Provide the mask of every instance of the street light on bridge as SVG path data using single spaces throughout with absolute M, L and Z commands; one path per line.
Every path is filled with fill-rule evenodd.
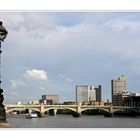
M 4 98 L 2 92 L 3 94 L 3 89 L 1 87 L 1 52 L 2 54 L 1 47 L 1 42 L 4 41 L 4 40 L 6 37 L 8 33 L 8 32 L 5 28 L 5 26 L 4 28 L 2 24 L 3 24 L 0 20 L 0 122 L 6 122 L 6 118 L 5 109 L 3 103 Z

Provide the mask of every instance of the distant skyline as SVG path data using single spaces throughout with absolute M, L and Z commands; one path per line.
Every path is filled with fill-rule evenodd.
M 140 92 L 140 76 L 139 63 L 140 57 L 139 53 L 140 49 L 140 12 L 0 12 L 1 21 L 8 31 L 8 36 L 2 44 L 2 87 L 4 90 L 5 103 L 27 102 L 30 100 L 38 100 L 43 94 L 55 94 L 59 95 L 59 99 L 61 102 L 66 101 L 75 101 L 75 85 L 91 85 L 95 86 L 102 85 L 102 96 L 104 101 L 111 98 L 111 80 L 116 79 L 123 74 L 126 76 L 126 87 L 128 91 Z

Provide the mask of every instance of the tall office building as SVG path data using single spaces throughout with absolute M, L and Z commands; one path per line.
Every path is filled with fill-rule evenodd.
M 101 99 L 101 85 L 98 86 L 100 87 L 95 87 L 91 85 L 77 85 L 76 88 L 76 102 L 82 102 L 80 103 L 84 102 L 95 101 L 99 101 L 100 103 Z
M 126 90 L 126 79 L 124 75 L 122 75 L 116 80 L 111 80 L 111 89 L 112 95 L 117 94 L 123 92 L 127 91 Z
M 124 75 L 122 75 L 116 80 L 111 80 L 111 87 L 112 101 L 113 105 L 120 105 L 116 102 L 120 102 L 121 105 L 122 100 L 121 102 L 122 99 L 117 97 L 121 96 L 122 98 L 122 93 L 126 92 L 126 79 Z M 119 101 L 117 100 L 120 99 Z
M 96 95 L 96 100 L 97 102 L 101 102 L 102 100 L 102 86 L 100 85 L 97 87 L 95 87 Z

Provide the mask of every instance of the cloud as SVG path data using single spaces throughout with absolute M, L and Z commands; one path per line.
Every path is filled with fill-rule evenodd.
M 68 75 L 62 74 L 58 74 L 58 77 L 66 81 L 67 82 L 72 82 L 74 81 L 70 78 L 66 76 Z
M 38 88 L 43 91 L 47 91 L 45 90 L 47 89 L 41 86 Z
M 110 96 L 110 91 L 109 80 L 119 73 L 124 73 L 131 81 L 133 76 L 135 80 L 134 83 L 129 85 L 134 87 L 136 84 L 136 78 L 138 84 L 140 82 L 138 78 L 140 75 L 139 66 L 140 54 L 139 56 L 140 48 L 140 13 L 102 12 L 82 12 L 78 13 L 70 12 L 63 13 L 39 12 L 29 12 L 25 13 L 13 12 L 11 13 L 1 12 L 0 17 L 8 31 L 8 35 L 5 42 L 3 44 L 3 57 L 4 63 L 3 68 L 4 82 L 7 83 L 7 79 L 14 79 L 21 76 L 21 73 L 25 73 L 25 77 L 29 79 L 43 80 L 47 80 L 48 76 L 46 72 L 41 70 L 31 69 L 30 68 L 34 68 L 49 69 L 50 78 L 48 85 L 57 91 L 59 89 L 63 89 L 65 85 L 60 85 L 61 83 L 72 82 L 74 77 L 74 82 L 70 84 L 66 88 L 66 93 L 73 93 L 68 97 L 74 95 L 73 87 L 70 86 L 75 82 L 80 84 L 99 83 L 104 84 L 104 96 Z M 45 86 L 45 83 L 32 80 L 33 86 L 36 81 L 39 86 Z M 34 93 L 34 91 L 29 88 L 26 93 L 30 93 L 37 97 Z M 12 82 L 13 87 L 17 87 L 16 83 Z M 23 69 L 19 69 L 19 67 L 27 67 Z M 135 89 L 140 90 L 139 85 Z M 55 79 L 59 81 L 58 83 L 55 83 Z M 56 77 L 57 73 L 61 73 Z
M 33 69 L 31 70 L 27 70 L 25 74 L 25 77 L 29 79 L 31 78 L 37 80 L 48 80 L 48 77 L 46 72 L 42 70 Z
M 73 82 L 73 80 L 69 78 L 67 78 L 66 81 L 69 82 Z
M 63 79 L 65 78 L 65 75 L 62 74 L 58 74 L 58 78 L 59 77 Z
M 18 88 L 20 86 L 25 86 L 26 84 L 24 81 L 20 80 L 10 80 L 11 85 L 13 89 Z

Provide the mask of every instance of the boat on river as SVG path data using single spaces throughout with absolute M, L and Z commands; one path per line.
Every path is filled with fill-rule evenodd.
M 16 115 L 18 113 L 16 112 L 10 112 L 11 115 Z
M 35 113 L 28 113 L 30 114 L 26 114 L 26 118 L 37 118 L 39 116 Z

